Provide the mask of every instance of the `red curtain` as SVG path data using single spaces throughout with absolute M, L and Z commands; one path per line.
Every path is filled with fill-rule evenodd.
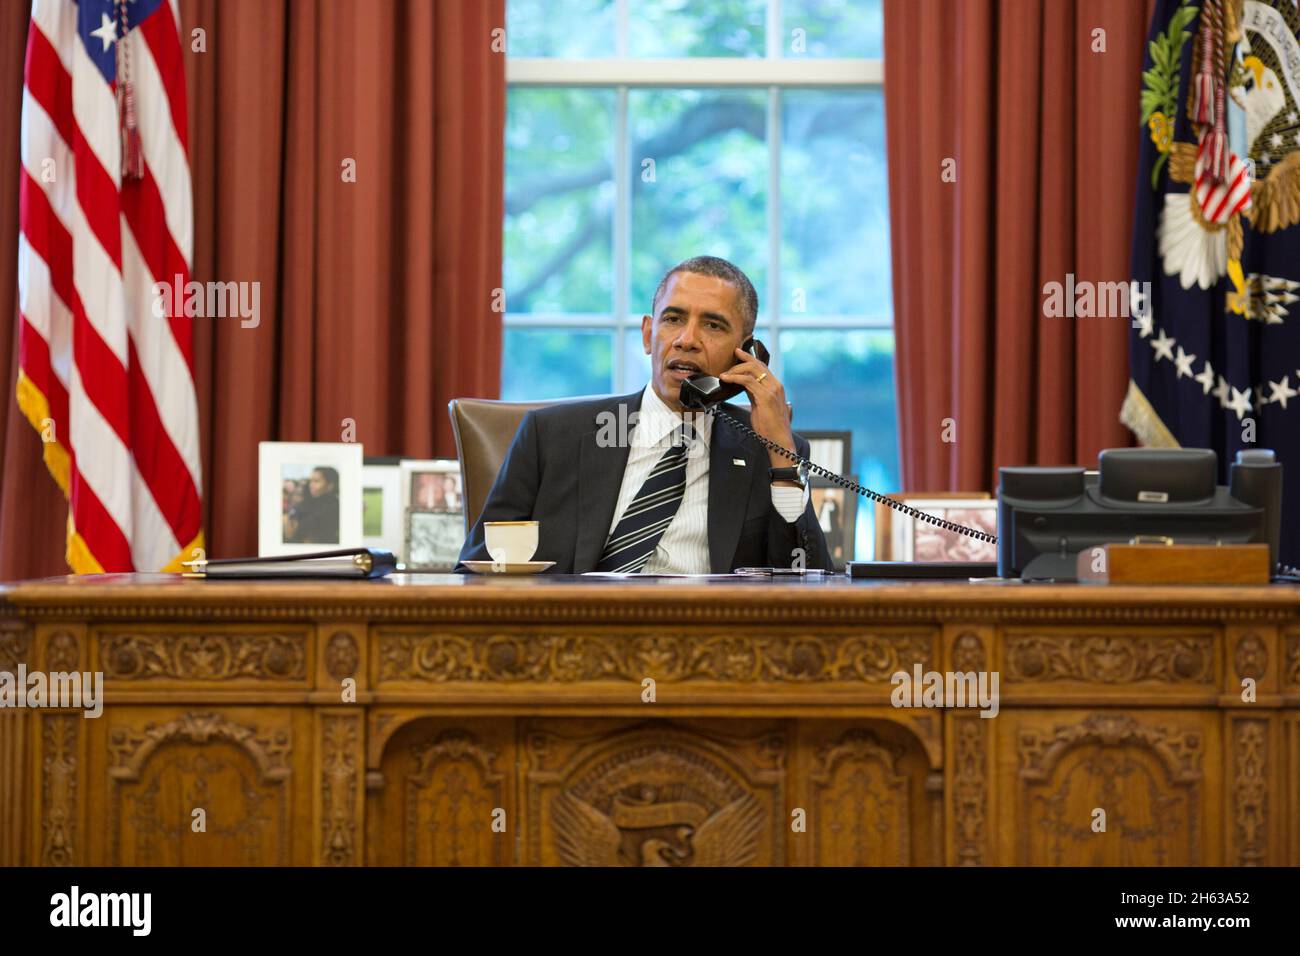
M 501 320 L 492 309 L 493 293 L 501 284 L 505 90 L 505 56 L 492 31 L 505 26 L 504 1 L 269 0 L 181 0 L 195 213 L 195 279 L 260 283 L 260 325 L 243 328 L 239 319 L 196 319 L 195 348 L 204 474 L 204 527 L 212 557 L 256 553 L 257 447 L 260 440 L 339 441 L 349 425 L 369 455 L 455 456 L 445 405 L 452 397 L 499 395 Z M 65 504 L 41 462 L 39 439 L 18 413 L 13 397 L 15 337 L 1 336 L 10 383 L 0 421 L 0 581 L 62 573 Z M 28 5 L 0 3 L 0 123 L 17 142 Z M 18 150 L 0 151 L 0 299 L 15 304 Z
M 1128 324 L 1125 318 L 1044 318 L 1044 285 L 1053 281 L 1127 282 L 1137 150 L 1145 131 L 1139 126 L 1138 95 L 1151 0 L 885 0 L 885 86 L 903 489 L 910 491 L 993 490 L 999 465 L 1074 464 L 1094 466 L 1100 449 L 1134 443 L 1117 418 L 1128 380 Z

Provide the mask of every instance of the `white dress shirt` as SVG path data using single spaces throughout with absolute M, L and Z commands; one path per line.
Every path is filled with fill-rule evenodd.
M 686 481 L 684 495 L 678 510 L 643 569 L 642 573 L 707 573 L 711 570 L 708 535 L 708 477 L 713 416 L 701 413 L 691 415 L 689 420 L 695 429 L 695 443 L 687 450 Z M 639 415 L 629 437 L 630 450 L 610 531 L 615 528 L 649 475 L 671 445 L 675 433 L 684 420 L 682 415 L 668 408 L 649 383 L 644 390 Z M 773 507 L 788 522 L 795 522 L 806 508 L 808 490 L 791 485 L 771 485 Z

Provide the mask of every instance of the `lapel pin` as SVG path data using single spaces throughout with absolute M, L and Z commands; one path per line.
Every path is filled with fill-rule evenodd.
M 745 466 L 746 463 L 744 459 L 738 458 L 733 458 L 733 464 L 739 466 Z

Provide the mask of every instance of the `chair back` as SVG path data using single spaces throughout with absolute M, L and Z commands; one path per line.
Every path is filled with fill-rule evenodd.
M 584 396 L 576 398 L 544 401 L 518 402 L 470 398 L 453 399 L 449 404 L 449 413 L 455 438 L 461 474 L 465 525 L 467 534 L 484 508 L 489 492 L 505 459 L 506 454 L 524 416 L 528 411 L 564 402 L 589 400 L 596 396 Z

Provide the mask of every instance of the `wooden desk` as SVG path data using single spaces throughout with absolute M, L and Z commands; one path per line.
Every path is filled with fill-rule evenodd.
M 138 575 L 28 582 L 0 588 L 0 670 L 103 671 L 106 705 L 99 720 L 62 710 L 0 710 L 0 864 L 533 864 L 593 863 L 911 864 L 1300 864 L 1300 590 L 1285 587 L 1216 589 L 786 581 L 633 581 L 435 576 L 365 583 L 222 583 Z M 894 708 L 890 675 L 921 670 L 999 673 L 1000 713 L 989 720 L 971 708 Z M 1241 699 L 1245 679 L 1258 688 L 1254 703 Z

